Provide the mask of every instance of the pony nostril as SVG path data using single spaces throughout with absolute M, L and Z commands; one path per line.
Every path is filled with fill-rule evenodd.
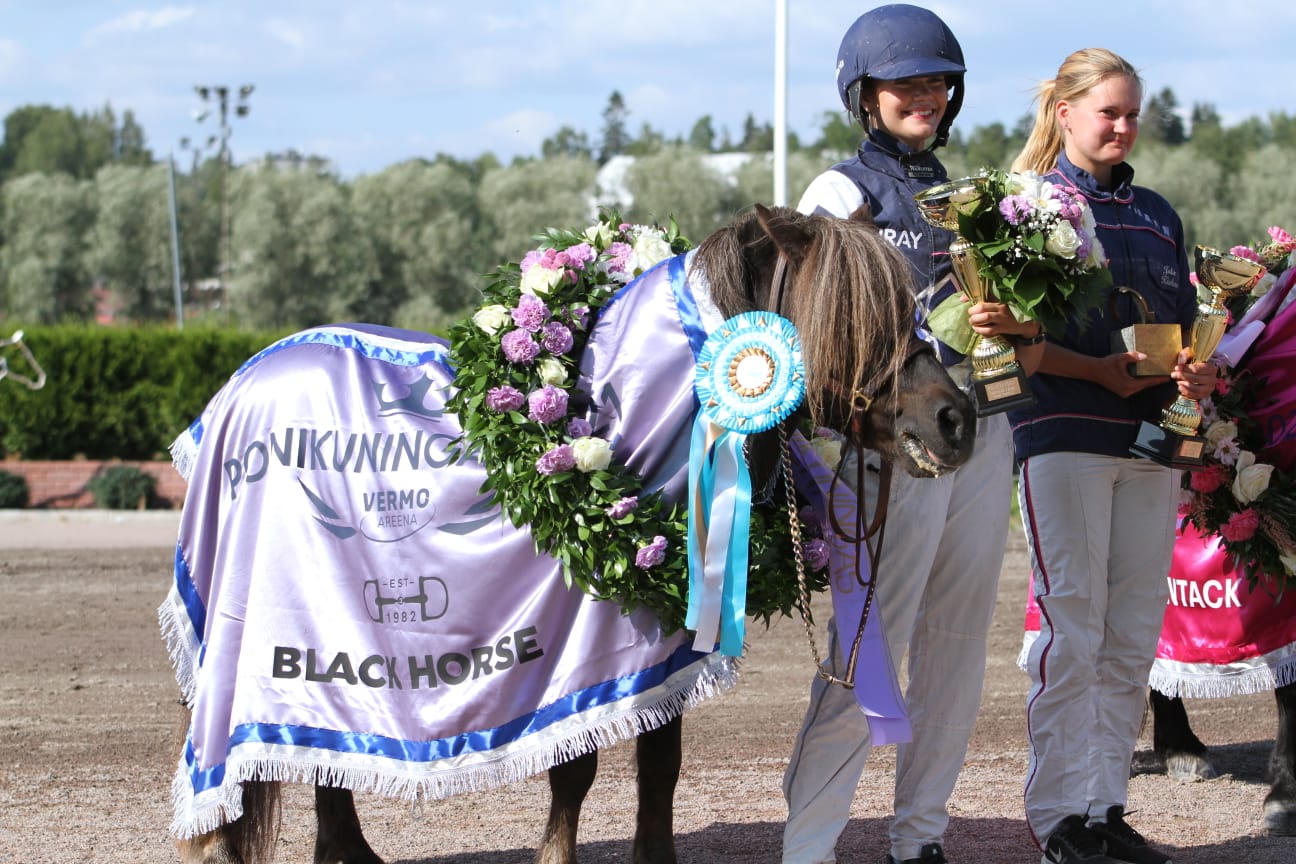
M 964 413 L 955 406 L 945 406 L 937 411 L 937 420 L 939 428 L 946 441 L 956 444 L 964 439 L 966 420 Z

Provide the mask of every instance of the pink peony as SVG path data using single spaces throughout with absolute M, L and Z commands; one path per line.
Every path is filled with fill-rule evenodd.
M 524 293 L 520 296 L 517 307 L 512 311 L 511 316 L 517 327 L 533 333 L 539 330 L 549 319 L 550 311 L 543 301 L 533 295 Z
M 1216 491 L 1229 480 L 1227 471 L 1222 465 L 1214 464 L 1201 470 L 1190 472 L 1190 487 L 1197 492 L 1208 495 Z
M 540 343 L 545 350 L 555 355 L 563 355 L 572 349 L 574 342 L 572 334 L 569 328 L 563 324 L 555 321 L 551 321 L 543 326 L 540 333 Z
M 575 457 L 571 446 L 564 444 L 551 449 L 542 455 L 536 462 L 536 469 L 538 473 L 548 476 L 569 471 L 575 467 Z
M 610 518 L 617 519 L 623 518 L 638 508 L 638 500 L 637 496 L 628 496 L 620 499 L 609 507 L 605 511 Z
M 1260 255 L 1254 250 L 1247 246 L 1234 246 L 1229 250 L 1230 254 L 1258 263 L 1263 263 Z
M 635 564 L 640 569 L 647 570 L 662 563 L 665 559 L 665 553 L 667 541 L 664 536 L 656 535 L 652 543 L 639 549 L 636 555 Z
M 815 538 L 807 542 L 804 547 L 805 564 L 813 571 L 817 571 L 827 566 L 829 562 L 829 547 L 824 540 Z
M 1268 234 L 1274 242 L 1288 252 L 1296 250 L 1296 238 L 1280 227 L 1273 226 L 1268 229 Z
M 485 404 L 489 409 L 497 412 L 504 413 L 520 408 L 526 401 L 524 393 L 511 386 L 505 385 L 489 389 Z
M 1233 514 L 1219 529 L 1219 533 L 1229 542 L 1241 542 L 1249 540 L 1253 537 L 1259 525 L 1259 516 L 1253 508 L 1248 508 Z
M 539 423 L 548 424 L 558 421 L 565 416 L 568 405 L 568 395 L 566 391 L 552 385 L 546 385 L 541 388 L 530 393 L 527 398 L 529 410 L 529 418 Z
M 541 349 L 540 345 L 533 339 L 530 333 L 522 329 L 514 329 L 501 338 L 501 349 L 508 360 L 513 363 L 520 365 L 530 365 L 538 355 Z

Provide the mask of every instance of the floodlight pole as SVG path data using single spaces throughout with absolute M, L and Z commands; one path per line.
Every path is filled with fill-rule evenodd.
M 778 206 L 786 206 L 787 202 L 787 19 L 787 0 L 776 0 L 775 39 L 773 174 L 773 203 Z
M 179 249 L 174 156 L 173 152 L 168 155 L 167 169 L 172 265 L 176 323 L 177 330 L 183 330 L 184 318 Z

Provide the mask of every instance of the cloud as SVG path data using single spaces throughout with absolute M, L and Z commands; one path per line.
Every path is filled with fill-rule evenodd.
M 264 25 L 265 30 L 271 37 L 297 51 L 303 50 L 306 46 L 307 41 L 303 30 L 284 19 L 268 19 Z
M 125 33 L 136 33 L 162 30 L 193 17 L 196 13 L 193 7 L 167 6 L 156 10 L 132 10 L 92 28 L 86 36 L 87 42 L 93 43 L 116 34 Z

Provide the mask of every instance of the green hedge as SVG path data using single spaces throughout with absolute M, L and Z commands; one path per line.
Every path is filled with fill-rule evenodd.
M 46 386 L 34 392 L 14 381 L 0 379 L 0 456 L 17 455 L 29 459 L 68 459 L 78 455 L 93 459 L 147 460 L 166 457 L 168 446 L 199 413 L 230 375 L 248 358 L 284 334 L 255 333 L 214 328 L 124 327 L 72 325 L 24 328 L 25 342 L 47 374 Z M 23 358 L 11 347 L 3 353 L 14 371 L 25 371 Z M 0 331 L 5 337 L 18 327 L 5 325 Z

